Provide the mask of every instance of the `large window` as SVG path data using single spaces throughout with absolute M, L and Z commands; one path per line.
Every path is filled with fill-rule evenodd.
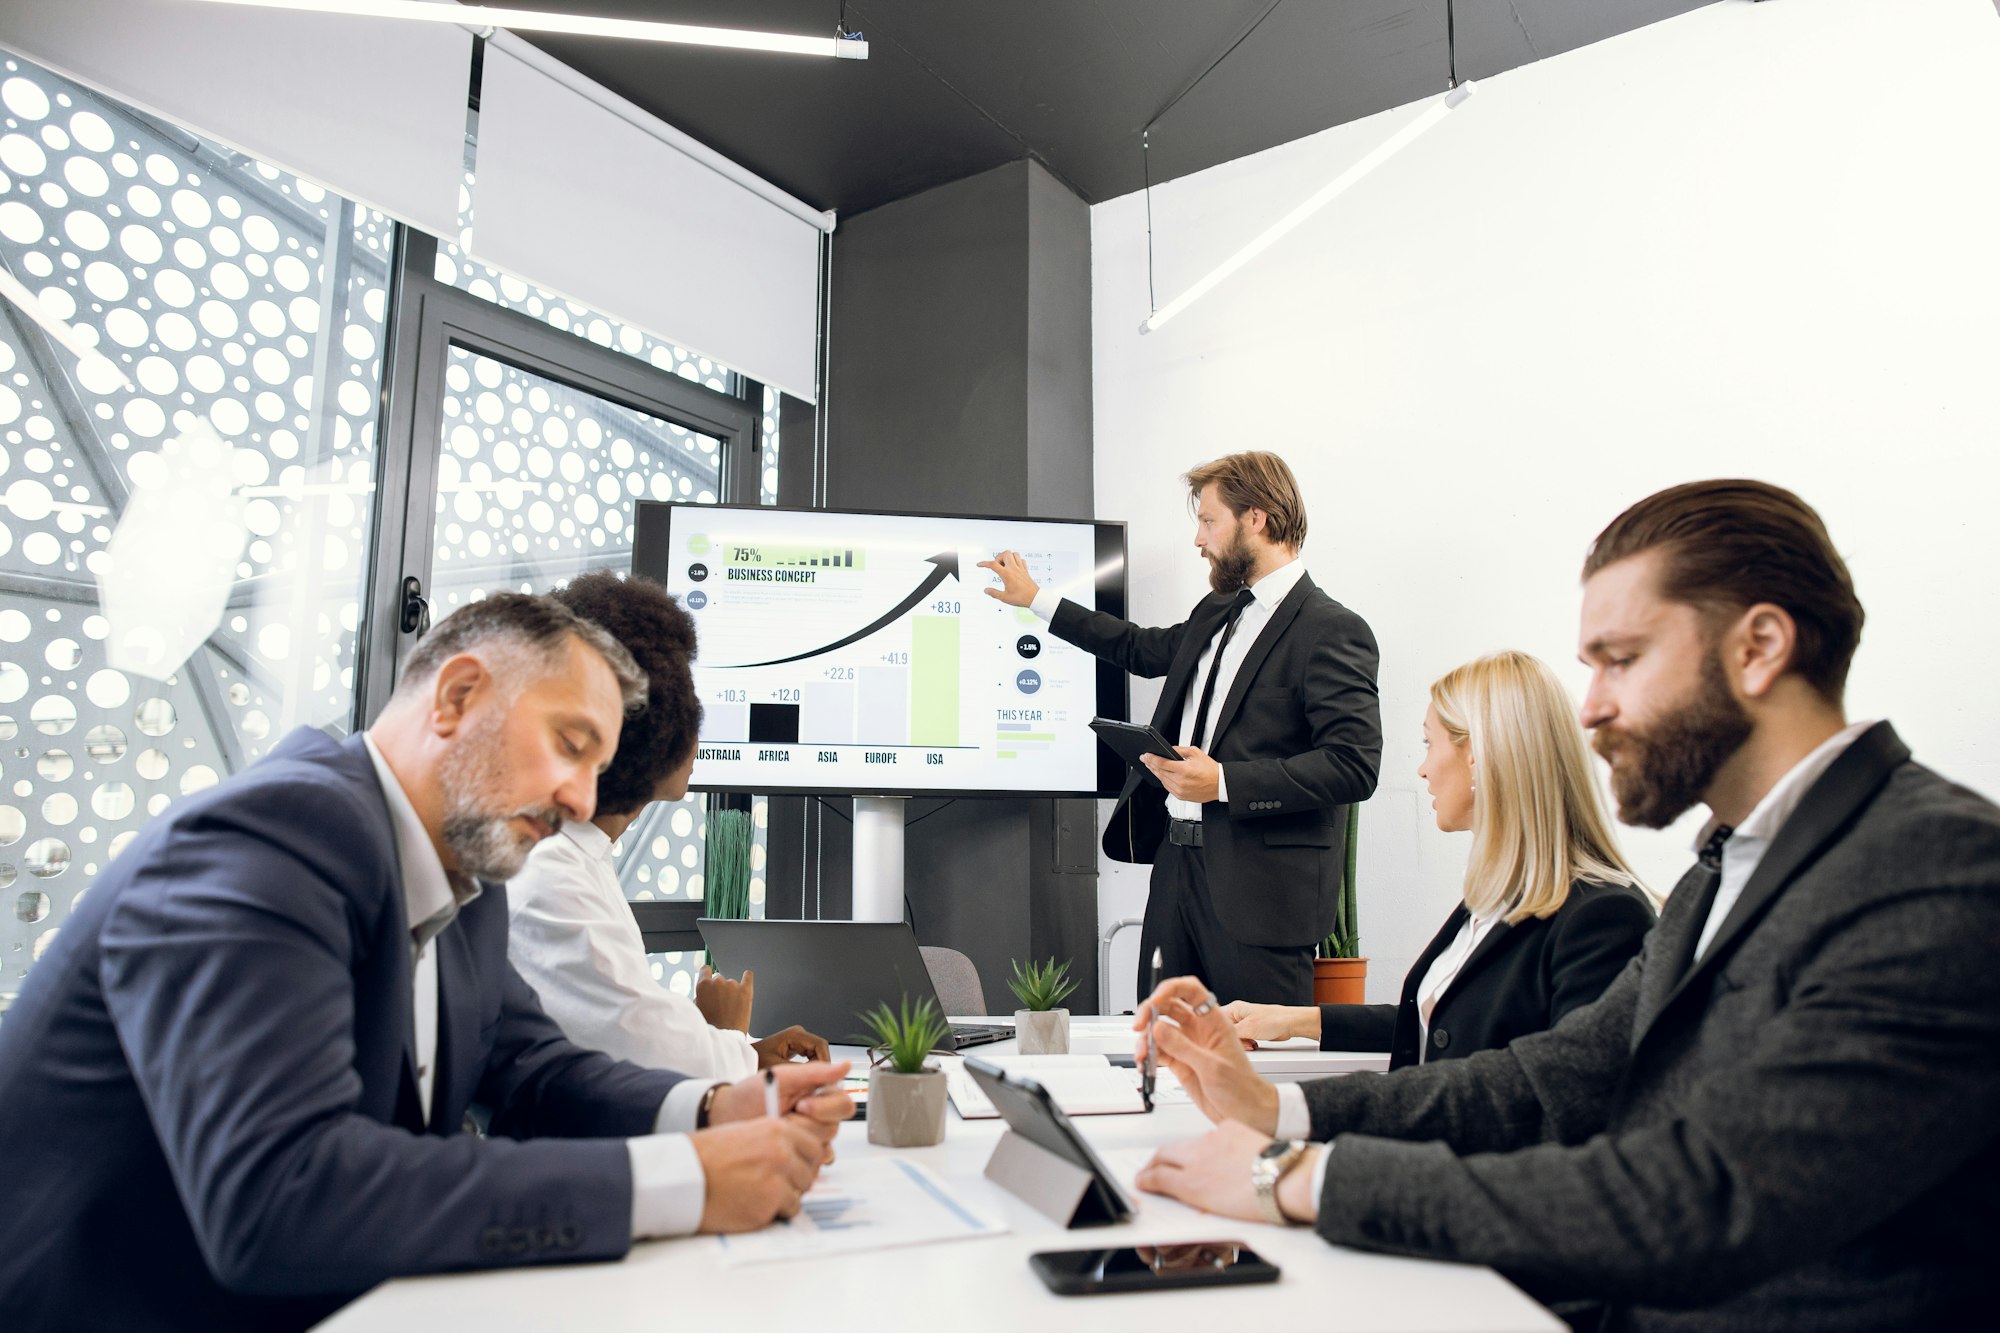
M 636 496 L 708 501 L 776 491 L 757 454 L 776 434 L 775 397 L 724 368 L 495 271 L 302 180 L 150 119 L 17 59 L 0 59 L 0 263 L 132 381 L 78 362 L 11 304 L 0 302 L 0 856 L 0 1010 L 98 872 L 153 814 L 242 768 L 298 724 L 346 733 L 379 706 L 410 636 L 398 630 L 405 579 L 416 579 L 437 616 L 498 588 L 545 591 L 585 569 L 630 564 L 629 506 Z M 240 523 L 244 541 L 219 627 L 165 680 L 111 668 L 97 576 L 131 495 L 168 470 L 176 439 L 202 423 L 234 448 L 230 495 L 216 511 L 184 520 Z M 700 899 L 704 805 L 697 799 L 654 809 L 620 840 L 619 875 L 632 899 Z M 688 989 L 693 957 L 658 956 L 661 984 Z M 752 899 L 761 913 L 764 810 L 758 801 Z
M 390 223 L 306 183 L 139 116 L 22 61 L 0 61 L 0 262 L 53 312 L 96 343 L 133 383 L 81 368 L 10 303 L 0 307 L 0 722 L 6 804 L 0 806 L 0 996 L 14 992 L 92 878 L 150 816 L 251 761 L 295 724 L 347 729 L 353 720 L 354 659 L 371 522 Z M 244 547 L 219 629 L 162 681 L 110 668 L 96 575 L 134 488 L 157 479 L 169 441 L 203 418 L 232 445 Z

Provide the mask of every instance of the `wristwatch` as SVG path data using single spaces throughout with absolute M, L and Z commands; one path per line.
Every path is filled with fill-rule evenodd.
M 1303 1160 L 1308 1144 L 1298 1140 L 1275 1140 L 1258 1154 L 1253 1161 L 1251 1175 L 1259 1206 L 1265 1220 L 1273 1225 L 1286 1226 L 1292 1223 L 1280 1209 L 1277 1198 L 1278 1185 L 1285 1175 Z

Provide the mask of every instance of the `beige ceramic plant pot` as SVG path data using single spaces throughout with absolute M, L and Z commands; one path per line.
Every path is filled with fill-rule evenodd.
M 893 1148 L 926 1147 L 941 1143 L 945 1131 L 947 1090 L 944 1072 L 931 1068 L 918 1073 L 906 1074 L 879 1067 L 870 1074 L 867 1108 L 867 1134 L 869 1143 Z
M 1023 1055 L 1067 1054 L 1069 1050 L 1070 1016 L 1066 1008 L 1045 1011 L 1017 1010 L 1015 1016 L 1018 1050 Z

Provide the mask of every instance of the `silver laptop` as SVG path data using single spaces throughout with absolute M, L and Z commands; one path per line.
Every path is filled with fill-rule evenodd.
M 835 1044 L 870 1045 L 872 1040 L 860 1015 L 884 1003 L 897 1010 L 906 995 L 913 1006 L 926 999 L 938 1006 L 936 990 L 911 927 L 906 922 L 760 921 L 701 918 L 696 922 L 719 971 L 737 977 L 747 968 L 756 971 L 753 1023 L 757 1032 L 770 1033 L 796 1024 Z M 957 1051 L 1014 1037 L 1012 1027 L 953 1025 L 945 1045 Z

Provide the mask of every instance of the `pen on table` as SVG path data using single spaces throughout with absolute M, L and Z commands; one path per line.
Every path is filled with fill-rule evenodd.
M 1141 1074 L 1142 1101 L 1147 1112 L 1152 1111 L 1156 1077 L 1155 1073 L 1156 1063 L 1153 1024 L 1149 1022 L 1146 1035 L 1147 1039 Z M 1162 961 L 1161 949 L 1157 947 L 1153 952 L 1150 964 L 1150 986 L 1149 997 L 1157 992 Z M 1157 1019 L 1157 1008 L 1153 1016 Z
M 774 1071 L 767 1066 L 763 1071 L 765 1112 L 768 1118 L 779 1118 L 780 1111 Z

